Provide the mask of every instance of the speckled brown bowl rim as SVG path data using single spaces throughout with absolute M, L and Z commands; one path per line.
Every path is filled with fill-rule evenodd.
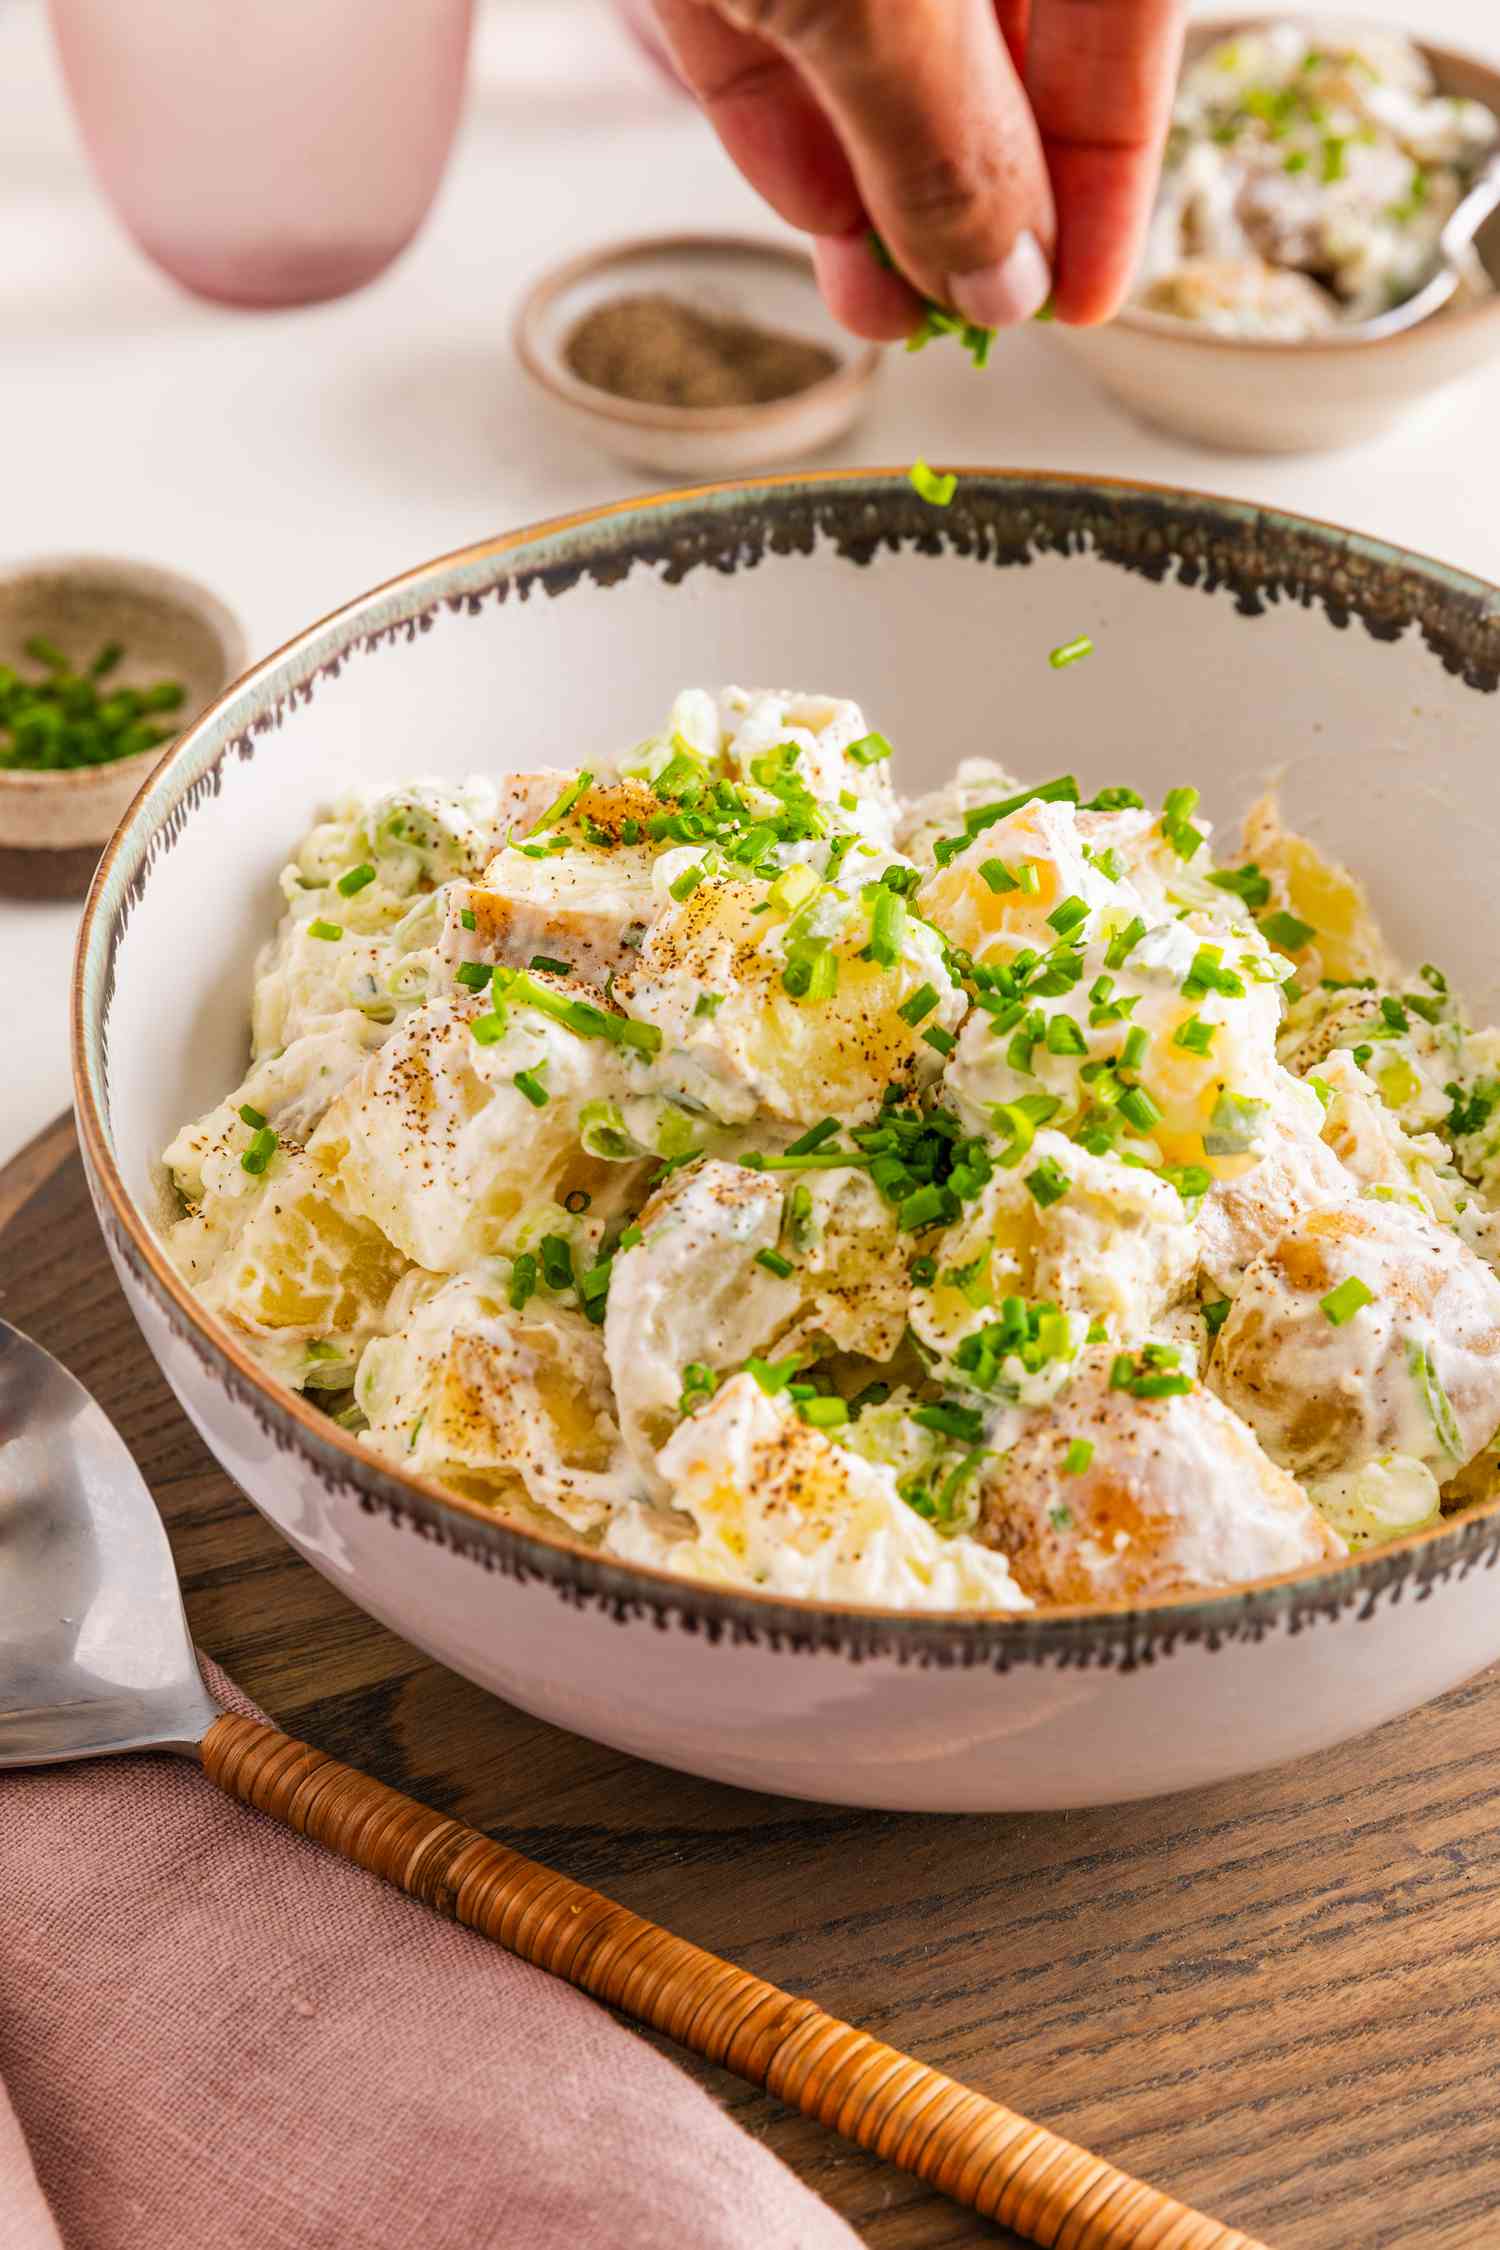
M 1500 323 L 1500 277 L 1492 276 L 1497 285 L 1493 294 L 1467 306 L 1447 305 L 1410 327 L 1375 336 L 1334 331 L 1303 339 L 1229 335 L 1171 315 L 1128 304 L 1115 315 L 1113 325 L 1130 332 L 1197 349 L 1215 347 L 1224 352 L 1249 353 L 1268 363 L 1279 358 L 1305 358 L 1321 353 L 1390 352 L 1439 333 L 1434 324 L 1441 320 L 1441 333 L 1451 335 L 1461 327 Z M 1441 92 L 1453 67 L 1480 72 L 1493 83 L 1493 110 L 1500 116 L 1500 66 L 1481 55 L 1431 42 L 1397 26 L 1374 23 L 1367 28 L 1389 35 L 1405 36 L 1432 68 Z M 1187 27 L 1186 51 L 1191 59 L 1222 39 L 1291 20 L 1285 10 L 1266 14 L 1196 17 Z M 1307 19 L 1311 29 L 1321 23 L 1332 29 L 1340 19 L 1312 16 Z
M 108 1127 L 108 1018 L 117 945 L 155 860 L 181 842 L 195 804 L 218 790 L 225 760 L 254 758 L 259 740 L 350 658 L 428 629 L 442 610 L 477 615 L 487 600 L 559 599 L 584 578 L 607 589 L 640 563 L 661 565 L 670 584 L 703 567 L 728 570 L 827 544 L 853 568 L 900 547 L 1000 568 L 1025 567 L 1036 555 L 1080 555 L 1229 600 L 1249 620 L 1285 600 L 1322 608 L 1332 629 L 1361 628 L 1386 641 L 1416 629 L 1438 663 L 1479 693 L 1500 689 L 1500 589 L 1436 561 L 1324 522 L 1207 494 L 1129 481 L 962 468 L 954 504 L 938 512 L 915 496 L 904 468 L 746 479 L 659 493 L 541 522 L 406 572 L 311 627 L 252 669 L 169 750 L 105 851 L 85 905 L 73 980 L 72 1051 L 78 1126 L 90 1186 L 107 1241 L 174 1333 L 277 1448 L 308 1462 L 328 1491 L 510 1579 L 545 1583 L 567 1602 L 724 1641 L 928 1665 L 1134 1667 L 1188 1645 L 1216 1648 L 1414 1597 L 1500 1559 L 1500 1500 L 1352 1561 L 1136 1608 L 1097 1606 L 1015 1613 L 932 1613 L 813 1601 L 714 1587 L 611 1559 L 571 1538 L 524 1529 L 430 1481 L 390 1468 L 301 1397 L 274 1384 L 175 1273 L 115 1165 Z
M 762 403 L 712 408 L 663 407 L 621 398 L 575 376 L 564 362 L 543 350 L 538 339 L 543 315 L 557 299 L 592 274 L 602 274 L 645 256 L 715 255 L 778 262 L 817 283 L 811 257 L 793 245 L 769 238 L 723 233 L 634 236 L 595 247 L 547 270 L 532 284 L 516 313 L 512 333 L 513 347 L 527 375 L 553 398 L 624 428 L 706 436 L 770 430 L 807 411 L 809 405 L 844 397 L 851 406 L 873 381 L 881 363 L 882 347 L 867 343 L 840 360 L 833 373 L 783 398 Z

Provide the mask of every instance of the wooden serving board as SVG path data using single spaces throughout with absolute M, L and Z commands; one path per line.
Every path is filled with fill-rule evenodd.
M 0 1174 L 0 1313 L 54 1351 L 98 1396 L 129 1442 L 167 1518 L 195 1636 L 284 1727 L 949 2071 L 1281 2250 L 1439 2249 L 1500 2244 L 1500 1669 L 1361 1742 L 1260 1778 L 1155 1803 L 1044 1817 L 941 1817 L 864 1813 L 752 1796 L 643 1764 L 524 1717 L 432 1663 L 362 1615 L 289 1550 L 216 1466 L 173 1402 L 129 1316 L 96 1232 L 69 1121 L 60 1121 Z M 1007 2241 L 998 2232 L 749 2089 L 687 2059 L 727 2108 L 846 2216 L 872 2250 L 924 2250 Z

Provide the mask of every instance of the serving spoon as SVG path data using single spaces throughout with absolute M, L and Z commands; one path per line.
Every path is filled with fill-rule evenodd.
M 132 1456 L 97 1402 L 53 1357 L 0 1321 L 0 1769 L 154 1750 L 196 1761 L 220 1789 L 794 2107 L 1032 2242 L 1075 2250 L 1263 2250 L 1251 2237 L 1202 2215 L 960 2083 L 532 1861 L 260 1722 L 222 1710 L 207 1693 L 195 1658 L 165 1527 Z
M 1500 204 L 1500 149 L 1487 159 L 1446 222 L 1439 237 L 1439 263 L 1426 283 L 1410 297 L 1373 319 L 1349 324 L 1339 332 L 1351 341 L 1376 340 L 1406 330 L 1431 317 L 1450 301 L 1479 263 L 1474 246 L 1479 229 Z

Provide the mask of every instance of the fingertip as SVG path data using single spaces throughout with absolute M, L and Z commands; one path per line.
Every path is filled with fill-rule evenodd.
M 843 327 L 872 342 L 894 342 L 906 339 L 921 321 L 922 303 L 916 291 L 895 272 L 881 265 L 873 254 L 867 231 L 854 234 L 816 237 L 812 248 L 819 287 L 830 311 Z

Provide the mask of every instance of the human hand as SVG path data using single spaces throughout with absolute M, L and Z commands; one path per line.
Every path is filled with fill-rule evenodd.
M 1184 0 L 654 0 L 679 69 L 741 171 L 785 220 L 812 235 L 820 284 L 833 313 L 858 335 L 892 341 L 915 329 L 924 295 L 989 328 L 1030 319 L 1050 298 L 1055 318 L 1080 325 L 1101 322 L 1118 308 L 1134 269 L 1151 204 L 1180 53 Z M 870 255 L 871 226 L 887 245 L 894 269 Z

